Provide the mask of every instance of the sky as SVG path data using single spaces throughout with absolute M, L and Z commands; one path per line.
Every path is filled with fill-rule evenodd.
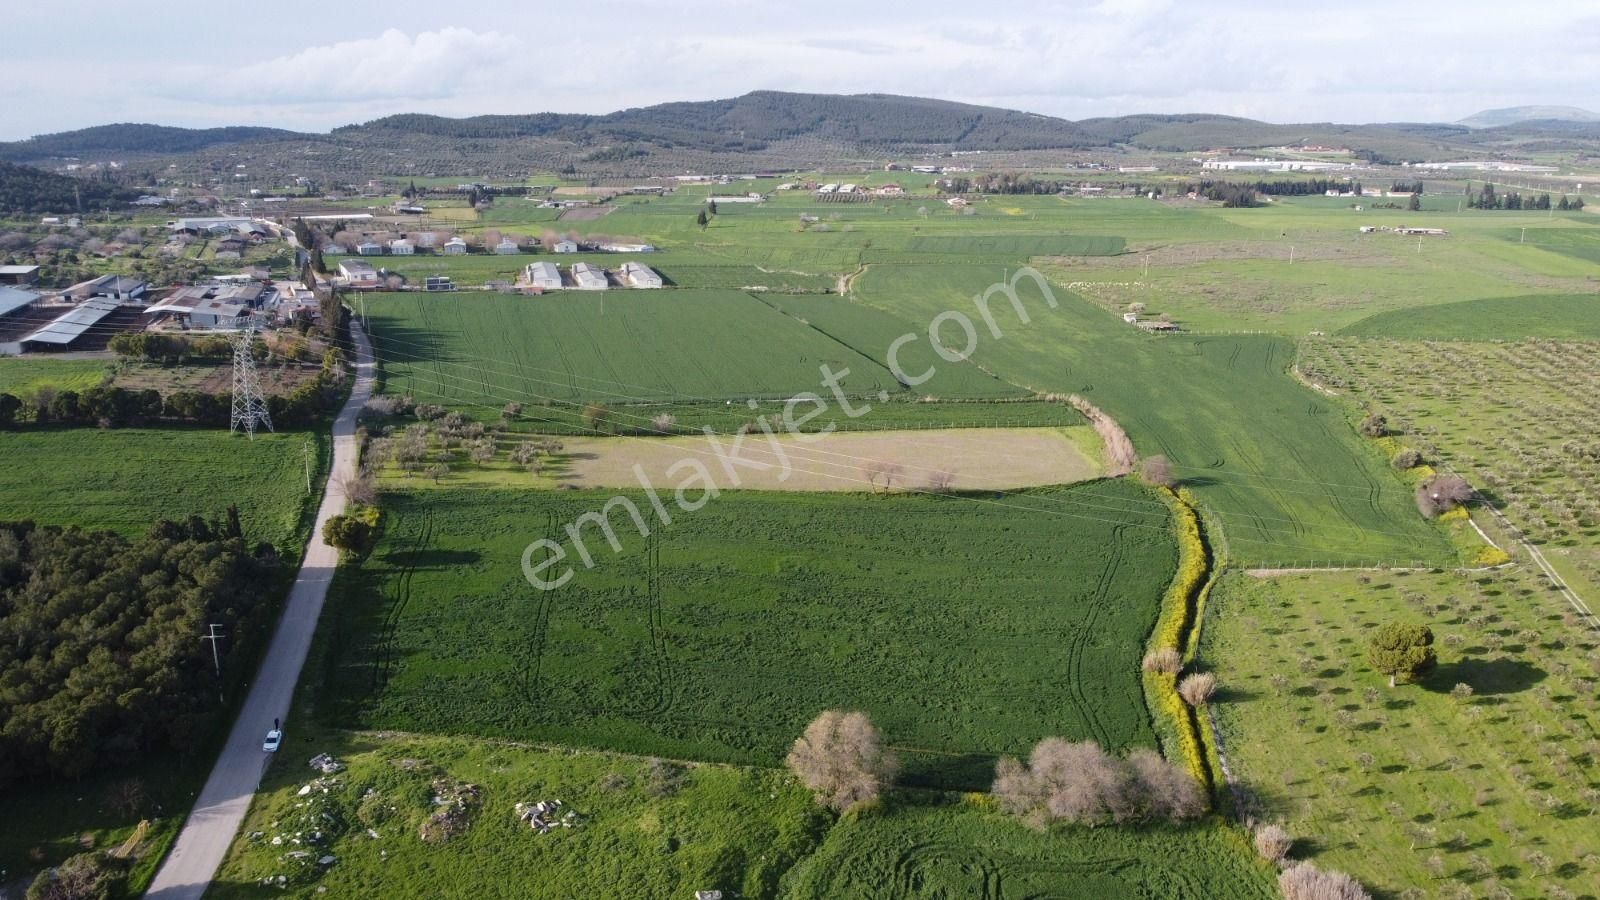
M 1211 112 L 1283 122 L 1453 121 L 1484 109 L 1532 103 L 1600 108 L 1600 4 L 1592 0 L 1552 0 L 1507 4 L 1502 0 L 1348 0 L 1312 6 L 1269 0 L 1094 0 L 888 3 L 829 0 L 783 5 L 727 0 L 442 3 L 278 0 L 269 6 L 184 8 L 88 0 L 53 0 L 8 10 L 0 69 L 0 141 L 118 121 L 190 126 L 266 125 L 314 132 L 404 111 L 463 116 L 489 113 L 602 112 L 669 101 L 723 98 L 761 89 L 837 93 L 895 93 L 994 105 L 1075 119 L 1146 112 Z

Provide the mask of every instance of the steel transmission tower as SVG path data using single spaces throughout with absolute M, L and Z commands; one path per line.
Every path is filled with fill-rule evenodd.
M 253 318 L 235 334 L 234 343 L 232 408 L 230 423 L 230 432 L 236 432 L 242 427 L 252 440 L 258 426 L 273 430 L 269 413 L 251 351 L 255 332 L 255 322 Z

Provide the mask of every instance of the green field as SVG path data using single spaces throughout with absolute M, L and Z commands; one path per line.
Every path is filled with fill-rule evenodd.
M 296 557 L 315 498 L 306 492 L 304 447 L 311 445 L 313 488 L 325 462 L 328 439 L 322 432 L 299 431 L 259 435 L 253 440 L 218 429 L 93 429 L 27 430 L 0 437 L 0 521 L 30 519 L 42 523 L 111 529 L 126 534 L 142 534 L 160 518 L 219 517 L 230 504 L 237 504 L 248 540 L 272 542 L 280 551 Z
M 1600 340 L 1600 295 L 1592 294 L 1491 298 L 1385 312 L 1362 319 L 1340 331 L 1341 335 L 1410 340 L 1505 341 L 1533 339 L 1576 340 Z
M 820 367 L 849 372 L 840 388 L 854 397 L 899 389 L 890 372 L 848 347 L 742 293 L 727 291 L 612 291 L 605 294 L 570 292 L 543 297 L 461 293 L 448 295 L 377 295 L 366 302 L 376 352 L 383 363 L 387 391 L 409 393 L 423 401 L 497 408 L 512 400 L 528 403 L 597 400 L 615 402 L 770 397 L 789 397 L 806 390 L 829 396 Z
M 25 358 L 0 357 L 0 393 L 8 393 L 23 399 L 30 399 L 42 388 L 80 391 L 101 384 L 107 373 L 107 360 L 60 360 L 33 356 Z
M 1050 310 L 1038 289 L 1026 282 L 1019 288 L 1032 320 L 1024 326 L 1007 310 L 998 314 L 1003 336 L 993 340 L 980 323 L 982 338 L 974 359 L 986 370 L 1033 390 L 1078 393 L 1119 420 L 1143 455 L 1165 454 L 1178 474 L 1221 517 L 1231 559 L 1253 563 L 1446 559 L 1450 553 L 1443 538 L 1414 513 L 1407 490 L 1373 449 L 1363 446 L 1337 406 L 1291 380 L 1292 346 L 1285 340 L 1268 336 L 1150 336 L 1069 293 L 1056 289 L 1058 308 Z M 944 309 L 972 309 L 971 298 L 1003 275 L 1000 269 L 954 266 L 941 268 L 875 266 L 857 281 L 860 299 L 910 320 L 928 320 Z
M 1176 556 L 1165 505 L 1128 482 L 1104 481 L 979 498 L 729 492 L 694 513 L 681 513 L 661 535 L 653 596 L 649 558 L 623 512 L 615 514 L 626 552 L 614 557 L 591 525 L 597 565 L 555 591 L 537 592 L 524 580 L 519 562 L 525 545 L 607 501 L 609 493 L 437 489 L 384 496 L 391 519 L 382 545 L 361 569 L 342 572 L 332 626 L 338 648 L 318 710 L 328 724 L 521 738 L 676 757 L 773 765 L 811 717 L 830 707 L 866 709 L 904 756 L 912 783 L 986 787 L 997 753 L 1019 753 L 1047 734 L 1093 739 L 1115 750 L 1155 743 L 1137 676 L 1138 660 Z
M 1556 887 L 1590 897 L 1599 860 L 1591 823 L 1600 805 L 1593 772 L 1600 715 L 1592 667 L 1597 636 L 1572 620 L 1565 602 L 1525 568 L 1483 573 L 1324 573 L 1259 580 L 1240 574 L 1229 576 L 1211 598 L 1202 664 L 1217 673 L 1224 693 L 1216 710 L 1232 767 L 1259 818 L 1282 821 L 1298 839 L 1295 854 L 1354 875 L 1386 897 L 1416 886 L 1434 895 L 1555 897 Z M 1366 666 L 1365 645 L 1371 628 L 1395 620 L 1430 624 L 1436 637 L 1440 666 L 1418 684 L 1389 689 L 1384 678 Z M 1471 698 L 1451 697 L 1456 684 L 1469 685 Z
M 273 767 L 242 831 L 263 836 L 238 842 L 208 895 L 221 898 L 280 897 L 508 897 L 685 898 L 697 890 L 720 889 L 728 896 L 775 898 L 782 874 L 819 842 L 830 820 L 787 773 L 703 765 L 653 767 L 643 759 L 520 746 L 413 736 L 400 739 L 341 733 L 285 751 L 291 763 Z M 307 820 L 306 802 L 295 793 L 316 775 L 303 761 L 315 752 L 331 752 L 351 765 L 328 794 L 317 793 L 313 816 L 327 810 L 333 818 L 312 823 L 329 837 L 313 847 L 338 859 L 319 879 L 314 861 L 299 864 L 283 857 L 294 846 L 272 846 L 272 837 L 292 838 L 291 824 Z M 468 831 L 447 843 L 429 846 L 417 838 L 419 824 L 432 811 L 430 778 L 434 774 L 479 786 L 483 802 Z M 578 816 L 577 825 L 540 835 L 518 821 L 514 804 L 557 799 Z M 286 873 L 294 879 L 284 888 L 260 885 L 259 880 Z M 401 760 L 412 760 L 426 768 L 401 769 Z
M 964 803 L 896 808 L 836 824 L 819 850 L 799 864 L 784 882 L 785 898 L 861 898 L 865 900 L 906 900 L 919 897 L 980 898 L 1007 900 L 1026 898 L 1167 898 L 1181 900 L 1276 898 L 1271 869 L 1252 859 L 1243 836 L 1230 829 L 1204 825 L 1185 829 L 1055 828 L 1041 833 L 993 811 Z

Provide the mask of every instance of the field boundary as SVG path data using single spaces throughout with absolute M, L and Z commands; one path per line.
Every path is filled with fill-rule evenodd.
M 1193 661 L 1197 650 L 1199 617 L 1203 610 L 1204 598 L 1215 578 L 1216 567 L 1196 509 L 1185 493 L 1162 487 L 1157 490 L 1171 511 L 1179 545 L 1179 567 L 1163 598 L 1158 618 L 1147 645 L 1148 650 L 1171 649 L 1177 651 L 1187 665 Z M 1144 672 L 1143 679 L 1147 701 L 1160 736 L 1169 730 L 1186 767 L 1210 796 L 1215 794 L 1217 779 L 1213 764 L 1215 741 L 1205 733 L 1207 726 L 1177 692 L 1178 673 Z

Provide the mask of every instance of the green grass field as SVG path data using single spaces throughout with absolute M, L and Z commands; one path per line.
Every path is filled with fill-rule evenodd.
M 1267 336 L 1150 336 L 1057 287 L 1057 309 L 1049 309 L 1040 291 L 1025 281 L 1019 290 L 1032 320 L 1023 325 L 1007 308 L 996 314 L 1003 336 L 993 339 L 980 322 L 981 339 L 974 358 L 985 370 L 1032 390 L 1078 393 L 1119 420 L 1143 455 L 1165 454 L 1178 474 L 1221 517 L 1231 559 L 1254 563 L 1448 559 L 1450 551 L 1441 535 L 1416 516 L 1406 489 L 1375 451 L 1361 444 L 1339 407 L 1291 380 L 1292 348 L 1286 340 Z M 877 266 L 857 280 L 859 298 L 908 320 L 929 320 L 943 310 L 973 310 L 971 298 L 1002 277 L 1003 270 L 978 267 Z
M 1231 829 L 1206 824 L 1184 829 L 1090 829 L 1059 826 L 1043 832 L 1031 829 L 992 810 L 965 803 L 895 807 L 835 825 L 818 851 L 801 862 L 784 881 L 783 897 L 810 900 L 847 897 L 875 900 L 906 900 L 919 897 L 981 898 L 1194 898 L 1269 898 L 1277 896 L 1270 869 L 1252 858 L 1242 835 Z
M 306 493 L 304 446 L 311 442 L 313 487 L 326 458 L 328 437 L 320 432 L 294 431 L 259 435 L 253 440 L 218 429 L 84 429 L 32 430 L 4 435 L 0 463 L 0 520 L 31 519 L 40 523 L 105 528 L 131 535 L 143 533 L 160 518 L 220 517 L 230 503 L 238 505 L 248 540 L 266 541 L 297 557 L 307 514 L 316 499 Z
M 1384 312 L 1360 320 L 1339 331 L 1341 335 L 1409 340 L 1502 341 L 1534 339 L 1575 340 L 1600 340 L 1600 295 L 1589 294 L 1490 298 Z
M 1113 749 L 1154 744 L 1136 670 L 1161 592 L 1172 575 L 1176 553 L 1164 504 L 1127 482 L 1106 481 L 979 498 L 728 492 L 695 513 L 680 513 L 661 536 L 654 597 L 644 543 L 617 512 L 626 552 L 614 557 L 591 525 L 597 565 L 555 591 L 539 592 L 525 582 L 519 562 L 525 545 L 605 502 L 610 493 L 433 489 L 385 496 L 391 519 L 383 543 L 362 569 L 343 572 L 334 604 L 335 659 L 319 710 L 329 724 L 512 737 L 686 758 L 774 764 L 807 721 L 824 708 L 866 709 L 904 755 L 912 783 L 986 787 L 997 753 L 1019 753 L 1045 735 L 1092 738 Z
M 771 397 L 785 398 L 807 390 L 830 396 L 822 381 L 821 366 L 850 373 L 839 382 L 847 395 L 866 396 L 899 389 L 890 372 L 848 347 L 742 293 L 727 291 L 612 291 L 605 294 L 570 292 L 543 297 L 461 293 L 449 295 L 377 295 L 366 302 L 375 349 L 383 365 L 388 392 L 408 392 L 423 401 L 498 408 L 511 400 L 523 402 L 600 400 L 614 402 Z
M 1600 805 L 1593 772 L 1600 722 L 1592 664 L 1597 638 L 1570 619 L 1566 605 L 1542 580 L 1517 567 L 1468 577 L 1453 573 L 1327 573 L 1260 580 L 1233 574 L 1211 596 L 1202 665 L 1218 674 L 1222 689 L 1216 706 L 1230 763 L 1263 820 L 1281 820 L 1299 839 L 1294 854 L 1352 874 L 1387 897 L 1416 886 L 1437 897 L 1469 891 L 1476 896 L 1554 897 L 1557 888 L 1591 896 L 1600 860 L 1590 824 Z M 1389 689 L 1384 678 L 1366 666 L 1365 647 L 1371 628 L 1395 620 L 1430 624 L 1435 634 L 1440 666 L 1418 684 Z M 1451 697 L 1457 683 L 1473 689 L 1468 699 Z
M 390 738 L 339 732 L 286 748 L 283 763 L 273 767 L 242 831 L 263 836 L 238 842 L 208 895 L 222 898 L 379 896 L 390 898 L 533 896 L 684 899 L 697 890 L 721 889 L 727 897 L 774 898 L 783 872 L 816 847 L 830 820 L 786 772 L 703 765 L 657 767 L 639 758 L 417 736 Z M 418 839 L 418 827 L 435 806 L 429 801 L 433 776 L 479 785 L 482 803 L 468 831 L 446 843 L 432 846 Z M 306 819 L 308 807 L 296 792 L 316 775 L 303 761 L 316 752 L 331 752 L 350 765 L 328 794 L 315 793 L 314 815 L 326 810 L 332 817 L 314 823 L 328 838 L 311 846 L 314 858 L 299 863 L 284 856 L 294 850 L 292 824 Z M 578 816 L 576 826 L 540 835 L 517 820 L 515 804 L 557 799 Z M 318 878 L 314 859 L 326 853 L 338 859 Z M 285 888 L 259 883 L 280 874 L 290 876 Z M 283 836 L 287 844 L 274 847 L 272 838 Z
M 80 391 L 101 384 L 107 373 L 108 360 L 59 360 L 46 357 L 31 356 L 26 358 L 0 357 L 0 392 L 26 399 L 33 397 L 40 388 L 50 387 L 60 390 Z

